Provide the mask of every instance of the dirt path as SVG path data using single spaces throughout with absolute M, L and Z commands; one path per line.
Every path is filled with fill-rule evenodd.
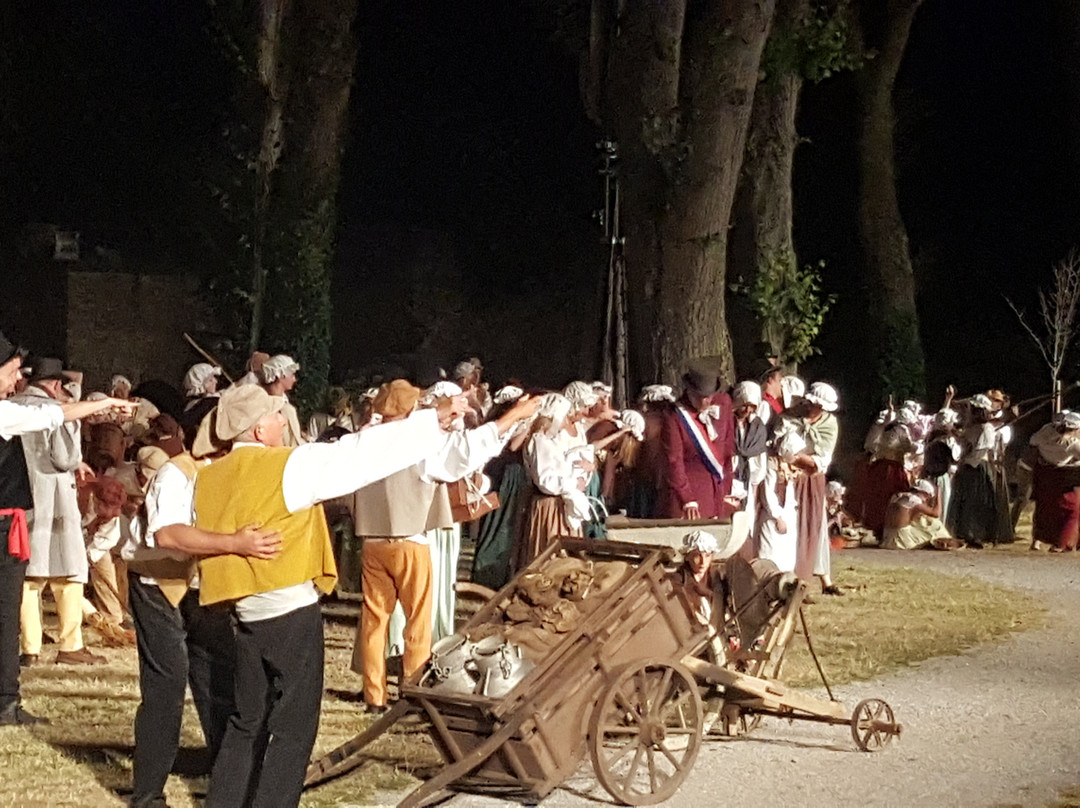
M 925 552 L 851 551 L 833 559 L 837 570 L 847 558 L 930 569 L 949 574 L 970 575 L 1033 593 L 1051 609 L 1046 628 L 1018 634 L 1000 643 L 982 646 L 957 656 L 938 658 L 881 679 L 836 688 L 836 694 L 849 708 L 863 698 L 876 695 L 890 702 L 904 726 L 903 739 L 881 754 L 857 753 L 847 728 L 768 719 L 750 738 L 708 741 L 680 792 L 666 806 L 728 806 L 772 808 L 802 806 L 1043 806 L 1063 788 L 1080 785 L 1080 635 L 1080 559 L 992 552 Z M 595 782 L 587 764 L 543 803 L 544 808 L 612 803 Z M 444 804 L 460 808 L 486 808 L 506 802 L 461 794 Z

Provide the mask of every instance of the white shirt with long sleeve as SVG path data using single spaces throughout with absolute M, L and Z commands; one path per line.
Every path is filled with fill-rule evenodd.
M 53 430 L 64 422 L 64 413 L 60 406 L 36 406 L 0 399 L 0 439 L 9 440 L 14 437 L 28 433 Z

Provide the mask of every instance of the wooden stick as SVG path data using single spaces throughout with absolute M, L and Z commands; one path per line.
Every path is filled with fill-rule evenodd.
M 202 348 L 187 332 L 183 332 L 183 337 L 199 354 L 211 364 L 222 369 L 222 373 L 231 385 L 235 381 L 233 378 L 219 361 L 209 353 Z

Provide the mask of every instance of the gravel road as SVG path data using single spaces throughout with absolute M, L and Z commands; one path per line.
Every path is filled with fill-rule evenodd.
M 904 736 L 881 754 L 856 752 L 848 728 L 768 719 L 749 738 L 706 741 L 695 766 L 679 793 L 665 806 L 728 806 L 772 808 L 802 806 L 1045 806 L 1063 788 L 1080 786 L 1080 701 L 1074 689 L 1080 684 L 1080 569 L 1076 558 L 966 551 L 949 553 L 864 550 L 834 556 L 835 566 L 852 557 L 880 563 L 895 563 L 957 575 L 970 575 L 1033 593 L 1051 609 L 1047 626 L 953 656 L 934 659 L 886 677 L 834 689 L 849 708 L 865 697 L 882 697 L 891 704 L 904 728 Z M 543 802 L 543 808 L 612 804 L 607 794 L 597 785 L 587 764 Z M 460 794 L 444 804 L 458 808 L 491 808 L 508 802 Z

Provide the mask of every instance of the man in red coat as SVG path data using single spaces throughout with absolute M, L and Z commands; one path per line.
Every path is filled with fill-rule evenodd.
M 734 431 L 731 398 L 727 393 L 720 391 L 718 371 L 706 363 L 694 361 L 683 378 L 684 391 L 676 406 L 665 413 L 661 434 L 666 464 L 658 514 L 662 518 L 703 519 L 723 518 L 731 515 L 735 507 L 726 500 L 731 490 L 732 467 L 731 460 L 734 454 Z

